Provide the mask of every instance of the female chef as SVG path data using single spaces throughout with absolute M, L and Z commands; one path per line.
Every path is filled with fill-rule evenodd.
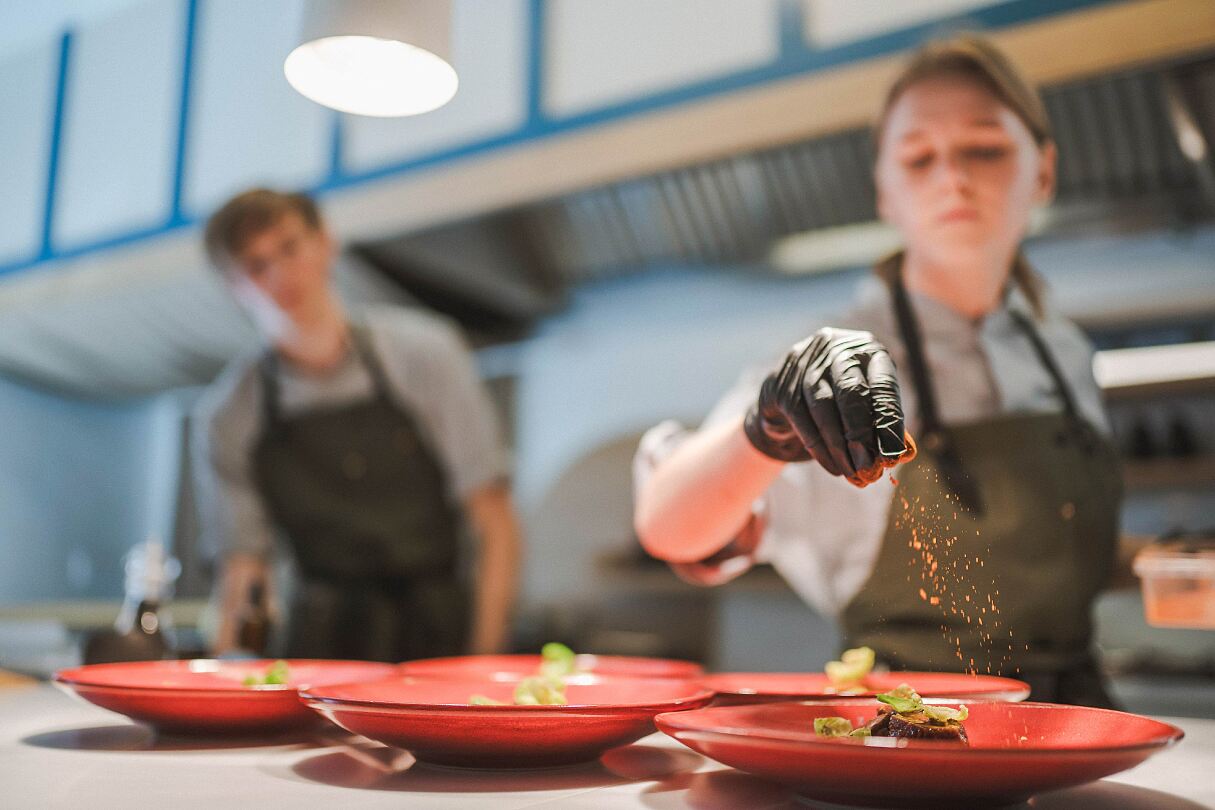
M 746 375 L 694 433 L 668 421 L 646 433 L 637 456 L 635 525 L 645 549 L 694 581 L 714 585 L 738 575 L 754 560 L 770 561 L 804 600 L 840 621 L 846 646 L 869 646 L 891 668 L 1013 673 L 1031 683 L 1033 699 L 1110 706 L 1093 648 L 1091 607 L 1111 568 L 1117 537 L 1121 481 L 1091 367 L 1092 349 L 1076 327 L 1050 308 L 1039 280 L 1019 250 L 1032 212 L 1054 193 L 1056 152 L 1042 100 L 1002 53 L 983 39 L 962 37 L 924 47 L 890 87 L 875 128 L 877 211 L 902 237 L 904 249 L 878 264 L 850 311 L 795 346 L 780 364 Z M 876 479 L 899 459 L 908 463 L 888 470 L 893 486 Z

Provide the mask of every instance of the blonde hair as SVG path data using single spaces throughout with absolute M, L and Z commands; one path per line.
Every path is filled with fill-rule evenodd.
M 1006 55 L 988 40 L 974 35 L 961 35 L 945 40 L 928 43 L 914 54 L 888 90 L 873 131 L 876 156 L 891 109 L 908 88 L 925 80 L 944 77 L 965 79 L 977 83 L 1013 112 L 1025 125 L 1038 146 L 1042 147 L 1053 141 L 1052 129 L 1045 106 L 1036 90 Z M 1010 278 L 1017 283 L 1039 318 L 1043 313 L 1045 284 L 1018 249 L 1010 271 Z M 903 255 L 901 251 L 878 262 L 874 271 L 887 281 L 899 271 Z

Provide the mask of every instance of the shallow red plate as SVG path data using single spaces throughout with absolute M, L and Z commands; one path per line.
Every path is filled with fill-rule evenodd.
M 911 684 L 922 697 L 949 698 L 968 701 L 973 699 L 990 700 L 1020 701 L 1029 696 L 1030 687 L 1022 681 L 1001 677 L 952 673 L 902 671 L 872 674 L 865 679 L 866 689 L 836 691 L 824 673 L 721 673 L 706 675 L 701 680 L 718 694 L 715 705 L 734 705 L 796 700 L 834 700 L 844 697 L 870 697 L 893 689 L 904 683 Z
M 510 702 L 515 684 L 509 681 L 478 678 L 449 679 L 400 677 L 376 682 L 308 689 L 300 693 L 303 701 L 345 729 L 387 744 L 409 750 L 419 761 L 462 767 L 491 768 L 546 767 L 594 760 L 610 748 L 628 744 L 654 731 L 654 715 L 698 708 L 707 705 L 713 694 L 694 681 L 578 675 L 567 678 L 567 706 L 469 706 L 470 697 L 475 694 Z
M 1092 708 L 1038 703 L 973 703 L 965 725 L 970 745 L 883 738 L 829 739 L 814 734 L 813 721 L 815 717 L 842 716 L 859 725 L 875 716 L 879 703 L 865 699 L 831 703 L 785 703 L 721 707 L 658 716 L 658 728 L 691 748 L 726 765 L 791 786 L 810 799 L 849 805 L 916 807 L 983 806 L 1020 802 L 1037 793 L 1082 784 L 1129 768 L 1181 739 L 1183 732 L 1174 726 L 1137 715 Z
M 399 665 L 400 674 L 415 677 L 474 677 L 510 680 L 536 674 L 542 661 L 541 655 L 475 655 L 425 659 L 406 662 Z M 583 654 L 575 656 L 577 671 L 606 676 L 685 679 L 697 677 L 703 673 L 703 667 L 695 662 L 673 659 L 619 656 L 602 656 Z
M 298 700 L 298 689 L 308 685 L 322 685 L 383 678 L 395 671 L 392 664 L 354 661 L 288 660 L 288 684 L 248 687 L 241 682 L 248 675 L 263 675 L 274 660 L 224 660 L 198 659 L 186 661 L 154 661 L 90 665 L 56 672 L 55 681 L 96 705 L 172 733 L 259 733 L 306 724 L 316 717 Z

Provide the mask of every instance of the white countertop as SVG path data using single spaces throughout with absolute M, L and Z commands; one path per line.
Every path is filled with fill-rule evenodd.
M 706 759 L 659 733 L 613 752 L 591 765 L 531 772 L 469 772 L 414 765 L 409 754 L 337 731 L 307 738 L 224 744 L 194 742 L 185 738 L 162 738 L 122 717 L 79 701 L 47 685 L 0 689 L 0 806 L 7 808 L 205 808 L 369 808 L 390 807 L 504 810 L 548 808 L 799 808 L 789 791 Z M 1038 796 L 1031 803 L 1034 810 L 1189 810 L 1215 807 L 1215 720 L 1168 719 L 1186 730 L 1186 740 L 1134 769 L 1087 786 Z

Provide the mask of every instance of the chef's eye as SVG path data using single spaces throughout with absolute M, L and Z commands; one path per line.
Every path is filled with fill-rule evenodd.
M 1008 153 L 1004 147 L 998 146 L 991 147 L 973 147 L 965 151 L 968 156 L 981 161 L 996 161 L 1001 159 Z
M 932 153 L 922 153 L 911 158 L 905 161 L 905 165 L 911 169 L 925 169 L 931 165 L 933 158 Z
M 288 256 L 294 256 L 298 251 L 299 243 L 298 239 L 293 238 L 286 240 L 283 244 L 283 253 Z

